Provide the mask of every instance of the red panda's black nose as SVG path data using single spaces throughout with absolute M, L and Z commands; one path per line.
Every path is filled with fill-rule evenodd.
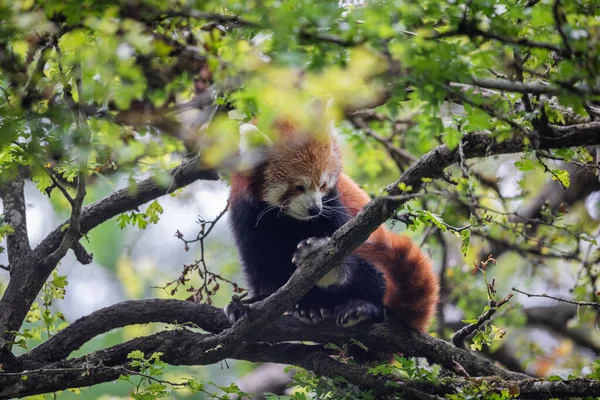
M 322 209 L 318 206 L 311 206 L 310 208 L 309 206 L 308 212 L 310 216 L 315 216 L 320 214 L 321 210 Z

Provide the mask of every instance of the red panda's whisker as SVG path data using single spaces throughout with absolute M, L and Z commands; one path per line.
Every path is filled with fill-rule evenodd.
M 325 211 L 336 212 L 341 215 L 343 216 L 347 216 L 348 215 L 347 212 L 342 211 L 328 206 L 323 206 L 323 212 L 325 215 Z
M 336 206 L 324 205 L 322 206 L 330 209 L 335 209 L 346 210 L 347 208 L 343 206 Z
M 285 206 L 287 206 L 290 202 L 291 204 L 291 199 L 287 199 L 289 200 L 286 200 L 279 206 L 279 210 L 277 216 L 278 219 L 279 217 L 279 216 L 283 210 Z
M 339 206 L 323 205 L 323 208 L 327 209 L 336 210 L 346 210 L 347 208 L 343 206 Z
M 261 212 L 257 218 L 257 220 L 255 226 L 256 227 L 257 227 L 260 221 L 268 212 L 277 208 L 279 207 L 277 205 L 273 205 L 266 208 L 262 211 Z
M 323 204 L 325 204 L 335 200 L 339 198 L 341 194 L 339 194 L 336 196 L 331 198 L 326 200 L 327 201 L 323 201 Z
M 322 212 L 317 216 L 322 216 L 329 220 L 329 221 L 333 221 L 331 217 L 324 212 Z

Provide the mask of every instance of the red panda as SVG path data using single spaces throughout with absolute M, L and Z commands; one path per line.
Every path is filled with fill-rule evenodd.
M 342 171 L 342 158 L 333 128 L 316 135 L 304 132 L 292 121 L 275 123 L 274 130 L 280 137 L 274 144 L 263 135 L 264 146 L 252 147 L 248 145 L 251 135 L 262 135 L 254 125 L 244 124 L 241 129 L 240 159 L 244 170 L 233 172 L 229 204 L 231 225 L 251 293 L 248 303 L 267 297 L 287 281 L 298 265 L 326 242 L 331 234 L 359 212 L 371 198 Z M 317 322 L 332 316 L 339 325 L 348 326 L 364 321 L 375 322 L 383 320 L 385 310 L 390 318 L 420 331 L 426 331 L 437 306 L 439 285 L 430 260 L 408 237 L 392 233 L 385 226 L 381 226 L 337 268 L 330 272 L 296 304 L 292 315 L 309 322 Z M 241 317 L 243 311 L 229 306 L 224 310 L 232 322 Z

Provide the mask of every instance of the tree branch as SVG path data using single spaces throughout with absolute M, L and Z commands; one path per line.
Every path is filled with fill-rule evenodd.
M 74 243 L 80 239 L 82 234 L 81 229 L 81 213 L 84 199 L 86 195 L 87 163 L 87 152 L 86 156 L 79 161 L 79 170 L 77 180 L 77 186 L 75 198 L 71 202 L 71 214 L 67 231 L 63 238 L 59 247 L 52 252 L 43 262 L 44 264 L 53 265 L 57 264 L 66 254 L 69 249 L 74 247 Z M 87 118 L 84 108 L 85 100 L 83 97 L 81 64 L 76 64 L 73 75 L 74 75 L 79 101 L 76 109 L 72 110 L 74 114 L 75 122 L 82 147 L 86 148 L 90 145 L 91 133 L 87 124 Z
M 28 262 L 32 252 L 30 247 L 27 229 L 26 218 L 26 209 L 24 191 L 24 180 L 20 168 L 17 168 L 15 177 L 8 177 L 2 182 L 0 182 L 0 196 L 3 201 L 3 211 L 5 223 L 13 229 L 13 233 L 9 234 L 6 239 L 7 245 L 7 251 L 9 266 L 4 268 L 10 272 L 11 277 L 9 284 L 19 279 L 28 272 L 31 268 Z M 10 335 L 7 337 L 0 336 L 0 364 L 3 360 L 12 358 L 10 351 Z M 8 315 L 2 312 L 7 306 L 0 300 L 0 335 L 3 330 L 1 328 L 10 321 Z
M 28 235 L 26 221 L 26 209 L 24 191 L 24 181 L 20 169 L 18 169 L 15 176 L 6 178 L 4 182 L 0 182 L 0 196 L 3 201 L 3 206 L 4 222 L 15 231 L 6 237 L 8 260 L 11 268 L 21 259 L 29 255 L 31 251 Z
M 113 329 L 133 324 L 156 322 L 176 324 L 192 324 L 214 334 L 217 343 L 221 334 L 228 332 L 229 324 L 222 310 L 205 304 L 170 300 L 148 300 L 126 301 L 97 311 L 76 321 L 50 339 L 19 358 L 18 364 L 29 369 L 35 369 L 48 362 L 54 362 L 64 359 L 94 337 Z M 500 376 L 506 379 L 523 379 L 525 375 L 510 372 L 496 366 L 446 342 L 401 326 L 393 326 L 389 324 L 377 324 L 353 328 L 341 328 L 329 322 L 320 323 L 318 330 L 290 316 L 275 318 L 269 329 L 261 334 L 261 342 L 308 341 L 323 343 L 334 342 L 347 342 L 352 338 L 360 341 L 372 350 L 383 350 L 424 357 L 433 363 L 450 366 L 457 360 L 472 376 Z M 246 340 L 223 353 L 229 354 L 241 348 L 241 343 L 250 343 Z
M 496 40 L 501 43 L 521 46 L 531 48 L 543 49 L 555 52 L 560 55 L 567 55 L 572 54 L 569 49 L 565 49 L 551 43 L 540 42 L 524 38 L 516 38 L 507 36 L 503 36 L 491 31 L 484 31 L 475 27 L 469 26 L 468 28 L 436 34 L 431 39 L 436 39 L 459 36 L 467 36 L 471 38 L 480 37 L 486 39 Z
M 191 324 L 211 333 L 217 333 L 231 327 L 222 310 L 208 305 L 185 301 L 173 300 L 152 299 L 150 300 L 133 300 L 121 302 L 111 306 L 103 308 L 77 320 L 34 349 L 22 358 L 26 364 L 33 362 L 54 362 L 68 357 L 71 353 L 96 336 L 114 329 L 136 324 L 145 324 L 155 322 L 174 324 Z
M 208 12 L 204 12 L 194 9 L 184 9 L 179 11 L 169 10 L 165 12 L 161 12 L 159 15 L 144 19 L 146 23 L 155 23 L 165 19 L 177 17 L 207 20 L 229 27 L 241 27 L 256 28 L 260 26 L 257 23 L 244 19 L 238 16 L 221 14 Z
M 533 294 L 522 291 L 513 287 L 512 290 L 527 296 L 528 297 L 538 297 L 552 299 L 561 302 L 581 306 L 596 308 L 600 308 L 600 303 L 596 302 L 577 301 L 561 298 L 549 295 L 545 293 L 539 294 Z
M 493 89 L 511 92 L 534 94 L 539 94 L 558 95 L 564 92 L 566 89 L 576 94 L 583 96 L 594 94 L 599 94 L 600 92 L 597 88 L 593 88 L 583 84 L 576 86 L 571 86 L 563 87 L 555 85 L 542 83 L 526 83 L 504 79 L 493 79 L 472 77 L 470 82 L 465 82 L 487 89 Z
M 456 332 L 453 337 L 452 341 L 456 347 L 464 347 L 464 341 L 468 336 L 472 334 L 477 330 L 485 323 L 491 319 L 493 315 L 497 312 L 500 307 L 508 302 L 514 294 L 510 293 L 501 300 L 497 302 L 494 300 L 490 300 L 488 304 L 489 308 L 477 318 L 475 322 L 465 326 Z

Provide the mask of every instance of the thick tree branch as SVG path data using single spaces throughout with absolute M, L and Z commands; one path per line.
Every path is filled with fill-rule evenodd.
M 6 240 L 7 244 L 7 251 L 9 266 L 3 269 L 10 270 L 11 282 L 20 278 L 19 277 L 27 273 L 31 268 L 28 261 L 32 253 L 29 242 L 26 220 L 26 209 L 24 191 L 24 180 L 20 168 L 15 171 L 16 176 L 4 178 L 0 185 L 0 196 L 3 201 L 3 206 L 4 222 L 12 228 L 13 232 L 7 236 Z M 4 359 L 8 359 L 12 358 L 10 351 L 10 335 L 8 339 L 0 335 L 0 362 Z M 0 327 L 4 326 L 8 321 L 8 316 L 0 311 Z M 3 307 L 3 302 L 0 300 L 0 307 Z
M 140 350 L 147 354 L 163 352 L 162 360 L 172 365 L 203 365 L 210 364 L 223 360 L 215 357 L 215 343 L 211 337 L 186 330 L 163 332 L 148 337 L 135 339 L 125 343 L 78 358 L 48 365 L 44 367 L 18 372 L 0 373 L 0 399 L 22 396 L 92 385 L 117 379 L 122 374 L 127 374 L 127 354 L 134 350 Z M 383 395 L 401 392 L 418 396 L 412 398 L 431 398 L 419 390 L 417 384 L 397 382 L 396 386 L 386 385 L 386 379 L 368 373 L 366 368 L 353 364 L 344 364 L 330 357 L 325 349 L 319 345 L 283 344 L 255 343 L 229 354 L 222 354 L 227 358 L 234 358 L 257 362 L 270 362 L 291 363 L 313 371 L 318 374 L 332 378 L 341 376 L 356 385 L 374 391 L 381 399 Z
M 20 365 L 29 368 L 38 368 L 45 363 L 58 361 L 64 358 L 97 335 L 128 325 L 155 322 L 178 324 L 192 324 L 214 334 L 216 338 L 230 326 L 222 310 L 208 305 L 174 300 L 154 300 L 126 301 L 97 311 L 76 321 L 50 339 L 19 359 Z M 456 360 L 473 376 L 499 376 L 509 379 L 524 379 L 524 375 L 510 372 L 496 366 L 446 342 L 401 326 L 392 326 L 388 324 L 377 324 L 350 329 L 338 327 L 330 323 L 321 324 L 318 330 L 291 317 L 276 318 L 269 328 L 261 334 L 261 341 L 267 342 L 298 341 L 308 341 L 324 343 L 333 342 L 346 342 L 353 338 L 360 341 L 373 350 L 387 350 L 426 358 L 431 362 L 451 367 Z
M 157 322 L 173 324 L 191 324 L 209 332 L 217 333 L 231 327 L 222 310 L 208 305 L 176 300 L 151 299 L 153 300 L 132 300 L 119 303 L 99 310 L 87 316 L 80 318 L 26 355 L 23 359 L 38 362 L 52 362 L 64 359 L 88 341 L 100 334 L 118 328 L 130 325 Z
M 171 331 L 166 331 L 146 337 L 139 338 L 77 358 L 50 364 L 43 367 L 17 372 L 0 373 L 0 399 L 19 397 L 36 393 L 43 393 L 66 389 L 66 388 L 88 386 L 117 379 L 124 372 L 122 368 L 128 364 L 127 354 L 134 350 L 139 350 L 149 355 L 155 352 L 163 352 L 162 360 L 172 365 L 204 365 L 216 363 L 226 358 L 244 359 L 255 362 L 282 361 L 288 356 L 308 359 L 318 351 L 325 356 L 323 346 L 306 346 L 298 344 L 272 344 L 264 343 L 254 344 L 226 353 L 217 351 L 218 342 L 213 335 L 195 333 L 185 329 Z M 23 375 L 27 376 L 26 380 L 21 379 Z
M 28 235 L 26 221 L 26 209 L 24 191 L 24 180 L 19 169 L 14 177 L 7 177 L 4 182 L 0 182 L 0 196 L 3 201 L 3 205 L 4 223 L 10 226 L 15 231 L 6 237 L 7 251 L 9 264 L 11 268 L 18 263 L 18 260 L 28 256 L 31 251 Z

